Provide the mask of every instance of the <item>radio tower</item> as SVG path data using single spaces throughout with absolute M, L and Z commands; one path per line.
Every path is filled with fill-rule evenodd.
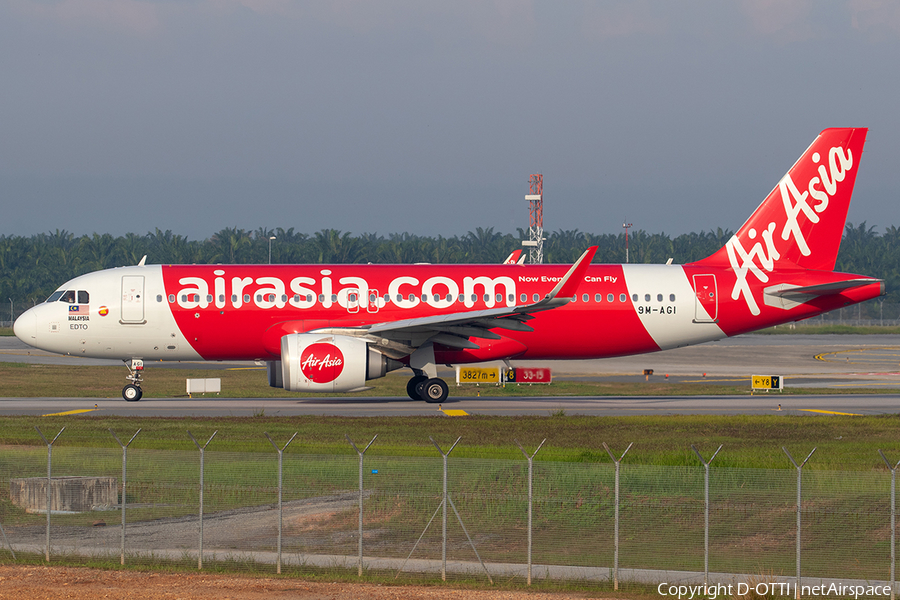
M 529 182 L 529 194 L 524 197 L 529 201 L 529 210 L 530 214 L 529 225 L 529 239 L 522 242 L 522 246 L 530 248 L 529 255 L 531 264 L 541 264 L 543 260 L 543 216 L 542 185 L 543 181 L 542 174 L 531 174 Z

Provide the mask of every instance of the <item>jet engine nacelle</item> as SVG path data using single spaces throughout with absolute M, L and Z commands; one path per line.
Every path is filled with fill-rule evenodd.
M 283 336 L 281 340 L 281 364 L 282 374 L 281 383 L 285 390 L 302 392 L 343 392 L 356 390 L 365 386 L 365 381 L 385 376 L 388 371 L 396 369 L 404 365 L 370 348 L 364 340 L 347 336 L 326 334 L 298 333 Z

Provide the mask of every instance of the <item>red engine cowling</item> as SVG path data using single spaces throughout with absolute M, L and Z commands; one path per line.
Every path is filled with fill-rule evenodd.
M 364 387 L 367 380 L 383 377 L 388 372 L 404 365 L 370 348 L 364 340 L 352 337 L 327 334 L 299 333 L 286 335 L 281 338 L 281 361 L 282 375 L 281 382 L 285 390 L 302 392 L 346 392 Z

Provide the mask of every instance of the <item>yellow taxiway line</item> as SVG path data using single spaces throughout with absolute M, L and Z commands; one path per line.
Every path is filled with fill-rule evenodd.
M 51 416 L 64 416 L 92 412 L 98 409 L 77 409 L 79 410 L 74 410 L 57 413 L 45 414 L 40 416 L 46 417 Z
M 826 414 L 845 416 L 863 416 L 862 414 L 850 413 L 831 411 L 826 410 L 808 409 L 797 409 L 802 411 Z

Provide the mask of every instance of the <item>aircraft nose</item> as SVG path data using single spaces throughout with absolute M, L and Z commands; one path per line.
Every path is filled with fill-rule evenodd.
M 34 308 L 28 310 L 15 320 L 13 328 L 17 338 L 24 342 L 29 344 L 33 343 L 36 337 L 37 329 L 37 320 Z

